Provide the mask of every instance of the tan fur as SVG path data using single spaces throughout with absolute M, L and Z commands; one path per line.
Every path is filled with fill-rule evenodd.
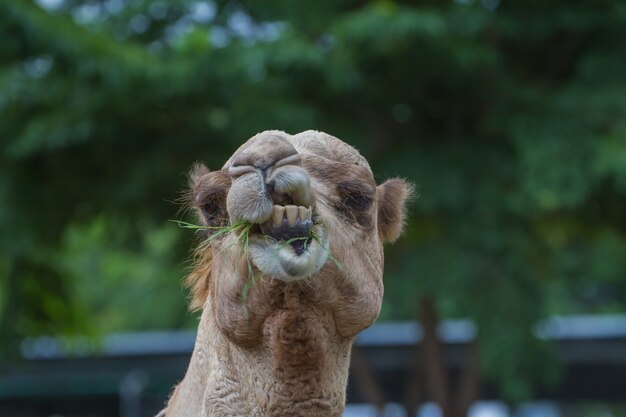
M 186 281 L 192 292 L 192 308 L 203 308 L 195 347 L 186 376 L 173 393 L 165 410 L 167 417 L 191 416 L 212 417 L 241 416 L 303 416 L 312 417 L 341 416 L 343 412 L 351 346 L 356 334 L 373 323 L 379 314 L 382 299 L 383 241 L 397 239 L 405 222 L 404 204 L 411 191 L 407 183 L 396 179 L 377 187 L 367 161 L 351 147 L 326 133 L 309 131 L 293 136 L 273 131 L 258 134 L 243 145 L 216 175 L 197 167 L 193 170 L 189 202 L 204 223 L 214 217 L 206 211 L 221 211 L 213 203 L 228 194 L 231 215 L 264 217 L 265 194 L 250 191 L 234 184 L 251 184 L 256 187 L 257 160 L 270 177 L 272 164 L 296 151 L 300 158 L 294 163 L 311 177 L 309 181 L 298 186 L 310 188 L 320 229 L 327 234 L 330 251 L 340 262 L 340 266 L 329 260 L 316 272 L 307 278 L 288 282 L 265 274 L 249 262 L 237 244 L 237 236 L 232 234 L 197 249 L 194 269 Z M 256 166 L 243 183 L 236 175 L 232 183 L 223 175 L 234 165 L 238 168 L 228 172 L 239 175 L 246 166 Z M 249 202 L 257 211 L 242 207 Z
M 190 274 L 185 278 L 184 285 L 190 289 L 191 298 L 190 303 L 190 309 L 194 311 L 202 309 L 206 302 L 209 292 L 209 283 L 208 281 L 211 274 L 212 261 L 213 259 L 212 251 L 202 245 L 201 244 L 195 253 L 194 268 Z
M 403 206 L 414 197 L 414 187 L 402 179 L 394 178 L 386 181 L 378 187 L 378 225 L 380 234 L 383 240 L 387 242 L 393 242 L 399 238 L 404 228 L 406 221 L 406 211 Z

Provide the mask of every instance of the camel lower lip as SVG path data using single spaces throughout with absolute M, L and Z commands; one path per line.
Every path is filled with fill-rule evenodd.
M 267 235 L 261 231 L 261 227 L 255 231 L 249 246 L 251 258 L 257 268 L 265 274 L 287 281 L 302 279 L 310 276 L 319 270 L 326 261 L 328 252 L 326 248 L 328 244 L 326 235 L 323 225 L 318 221 L 312 227 L 308 234 L 300 237 L 278 240 Z M 270 226 L 266 224 L 265 230 Z
M 290 223 L 285 219 L 279 224 L 267 223 L 260 225 L 260 227 L 262 234 L 280 243 L 289 244 L 293 249 L 295 254 L 299 256 L 303 255 L 306 251 L 312 239 L 311 234 L 313 223 L 311 220 L 306 220 L 298 219 L 294 224 Z

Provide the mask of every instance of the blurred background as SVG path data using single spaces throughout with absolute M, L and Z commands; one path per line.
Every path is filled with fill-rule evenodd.
M 0 3 L 0 415 L 10 417 L 151 416 L 162 407 L 172 385 L 183 376 L 192 347 L 199 315 L 188 312 L 181 282 L 187 270 L 195 236 L 168 220 L 181 219 L 176 201 L 186 186 L 186 171 L 196 160 L 218 169 L 239 144 L 261 130 L 278 129 L 293 133 L 308 129 L 324 130 L 357 147 L 370 162 L 379 181 L 393 175 L 407 178 L 419 186 L 405 237 L 386 250 L 385 301 L 379 322 L 358 337 L 354 349 L 346 416 L 442 416 L 505 417 L 626 416 L 626 3 L 620 0 L 482 0 L 406 1 L 322 0 L 306 5 L 295 1 L 177 0 L 5 0 Z

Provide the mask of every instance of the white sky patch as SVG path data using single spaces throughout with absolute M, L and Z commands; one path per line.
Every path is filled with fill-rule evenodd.
M 169 26 L 166 30 L 166 39 L 171 42 L 176 40 L 182 36 L 192 31 L 194 27 L 193 22 L 189 16 L 184 16 L 175 23 Z
M 167 43 L 175 42 L 181 37 L 192 31 L 196 27 L 206 26 L 208 30 L 208 40 L 215 48 L 222 48 L 228 46 L 232 41 L 237 40 L 249 45 L 258 42 L 271 42 L 277 40 L 284 31 L 287 25 L 283 22 L 255 22 L 244 10 L 235 10 L 228 15 L 226 26 L 212 24 L 219 11 L 216 1 L 200 1 L 190 5 L 186 13 L 177 21 L 165 29 L 165 39 Z M 156 21 L 165 16 L 170 8 L 164 0 L 156 0 L 148 9 L 148 16 Z M 259 75 L 263 77 L 261 73 L 255 72 L 252 77 Z
M 287 26 L 284 22 L 269 22 L 267 23 L 263 23 L 258 26 L 257 35 L 257 39 L 264 41 L 273 41 L 279 38 L 281 34 Z
M 76 9 L 73 14 L 75 21 L 80 24 L 87 24 L 95 22 L 101 16 L 102 12 L 100 5 L 96 4 L 84 4 Z
M 53 61 L 50 56 L 44 55 L 45 56 L 32 57 L 25 61 L 23 65 L 24 71 L 29 77 L 36 78 L 41 78 L 47 75 L 52 67 Z
M 509 417 L 509 412 L 508 407 L 502 402 L 498 401 L 476 401 L 470 408 L 468 413 L 469 417 Z
M 125 3 L 123 0 L 108 0 L 103 3 L 103 5 L 104 9 L 110 14 L 114 15 L 119 13 L 123 10 Z
M 37 4 L 38 4 L 43 8 L 47 10 L 52 11 L 57 10 L 63 6 L 65 2 L 64 0 L 36 0 Z
M 226 47 L 230 42 L 230 36 L 227 30 L 222 27 L 217 26 L 213 27 L 212 26 L 209 36 L 211 42 L 214 46 L 219 48 Z
M 236 11 L 229 17 L 228 22 L 229 26 L 234 33 L 239 36 L 246 38 L 252 37 L 255 31 L 255 25 L 251 18 L 245 13 L 241 11 Z
M 207 23 L 213 20 L 217 13 L 217 7 L 215 3 L 211 1 L 201 1 L 192 4 L 190 8 L 190 13 L 193 20 L 200 23 Z
M 149 18 L 142 14 L 140 14 L 133 17 L 129 23 L 129 25 L 132 31 L 139 34 L 144 33 L 149 29 L 151 22 Z
M 158 20 L 164 19 L 167 15 L 168 9 L 167 3 L 163 0 L 159 0 L 152 3 L 149 7 L 148 12 L 153 19 Z

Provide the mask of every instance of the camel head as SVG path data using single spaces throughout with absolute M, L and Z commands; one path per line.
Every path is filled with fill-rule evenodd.
M 275 279 L 289 282 L 316 279 L 333 256 L 339 262 L 333 268 L 334 273 L 351 274 L 357 277 L 376 276 L 374 280 L 382 278 L 383 258 L 382 244 L 397 239 L 403 229 L 405 214 L 405 203 L 412 190 L 403 179 L 391 179 L 377 186 L 368 163 L 355 149 L 336 138 L 320 132 L 308 131 L 292 136 L 280 131 L 266 131 L 251 138 L 236 151 L 220 170 L 210 171 L 203 165 L 196 165 L 190 175 L 190 202 L 209 234 L 224 226 L 238 224 L 248 225 L 248 239 L 240 239 L 236 232 L 213 240 L 210 244 L 212 276 L 219 278 L 245 276 L 250 270 Z M 201 308 L 206 298 L 206 270 L 191 276 L 195 289 L 195 306 Z M 232 268 L 238 269 L 240 273 L 233 275 Z
M 187 374 L 170 399 L 166 411 L 167 417 L 192 416 L 339 416 L 343 413 L 352 339 L 377 319 L 382 302 L 383 242 L 395 240 L 403 229 L 406 203 L 412 188 L 402 179 L 391 179 L 377 186 L 368 163 L 355 149 L 336 138 L 320 132 L 308 131 L 292 136 L 280 131 L 268 131 L 256 135 L 243 144 L 219 170 L 211 171 L 199 164 L 191 172 L 188 200 L 207 233 L 206 239 L 199 245 L 193 270 L 187 279 L 193 294 L 192 307 L 203 309 L 194 350 Z

